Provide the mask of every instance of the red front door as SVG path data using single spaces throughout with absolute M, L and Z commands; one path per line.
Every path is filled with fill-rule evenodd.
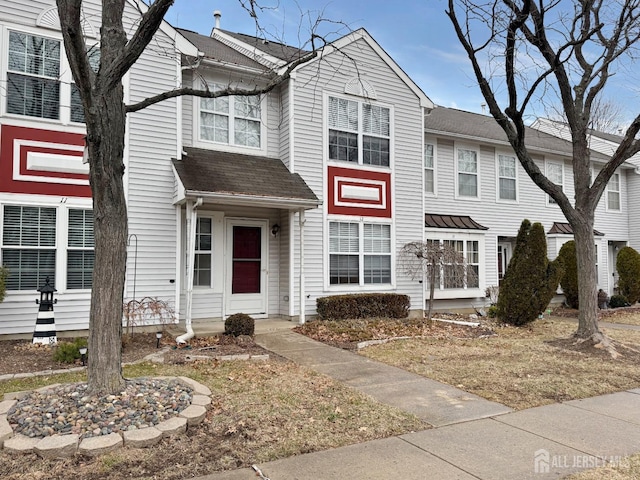
M 262 247 L 261 242 L 262 232 L 260 227 L 246 226 L 239 226 L 235 225 L 233 229 L 232 288 L 232 294 L 240 294 L 261 293 L 261 259 Z

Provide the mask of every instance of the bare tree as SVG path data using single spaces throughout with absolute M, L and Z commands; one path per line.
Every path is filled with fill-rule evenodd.
M 640 140 L 635 138 L 640 128 L 640 114 L 632 121 L 616 151 L 592 181 L 588 132 L 597 99 L 601 96 L 609 78 L 623 60 L 633 61 L 637 41 L 640 37 L 640 1 L 570 0 L 448 0 L 448 15 L 469 58 L 481 91 L 491 114 L 504 131 L 521 164 L 534 183 L 554 199 L 573 228 L 576 243 L 579 277 L 579 324 L 575 335 L 580 341 L 589 340 L 616 353 L 608 338 L 600 332 L 597 321 L 597 292 L 594 237 L 593 229 L 595 209 L 611 176 L 622 163 L 640 150 Z M 556 91 L 572 134 L 575 199 L 573 203 L 562 190 L 542 173 L 532 158 L 526 144 L 524 118 L 535 100 L 547 96 Z M 481 64 L 488 53 L 489 69 L 485 72 Z M 526 76 L 525 62 L 532 66 L 533 75 Z M 497 97 L 506 93 L 505 105 L 500 105 Z
M 473 266 L 468 264 L 462 252 L 458 250 L 453 242 L 433 240 L 411 242 L 404 245 L 398 256 L 398 262 L 401 269 L 413 279 L 425 279 L 429 287 L 429 305 L 427 311 L 427 319 L 430 323 L 432 316 L 432 309 L 436 286 L 443 282 L 447 288 L 462 288 L 478 284 L 478 273 Z
M 122 79 L 147 47 L 158 30 L 173 0 L 154 0 L 146 11 L 141 11 L 137 27 L 129 39 L 122 23 L 126 0 L 103 0 L 100 49 L 100 65 L 97 73 L 92 70 L 87 54 L 87 49 L 81 26 L 81 12 L 82 0 L 56 0 L 65 48 L 75 83 L 78 88 L 84 109 L 87 134 L 86 138 L 90 162 L 90 183 L 93 197 L 95 244 L 95 260 L 91 298 L 88 347 L 92 353 L 88 368 L 88 387 L 92 393 L 106 393 L 118 391 L 124 386 L 121 362 L 122 308 L 125 277 L 128 224 L 123 181 L 124 166 L 123 159 L 126 115 L 167 99 L 185 95 L 213 98 L 231 95 L 255 95 L 269 92 L 285 80 L 296 67 L 316 57 L 316 48 L 309 52 L 302 52 L 280 70 L 265 78 L 266 84 L 253 88 L 226 88 L 214 91 L 182 88 L 160 93 L 133 105 L 125 105 Z M 260 10 L 255 0 L 242 3 L 255 13 Z M 325 44 L 323 37 L 311 34 L 311 45 Z
M 619 134 L 625 123 L 623 106 L 611 99 L 607 99 L 600 96 L 596 98 L 592 107 L 589 128 L 595 131 L 613 134 Z M 552 120 L 567 124 L 567 118 L 562 108 L 558 105 L 553 105 L 547 115 Z

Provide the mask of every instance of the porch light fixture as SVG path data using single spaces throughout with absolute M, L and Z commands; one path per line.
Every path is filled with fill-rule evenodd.
M 156 348 L 159 348 L 160 346 L 160 340 L 162 337 L 162 332 L 160 331 L 159 330 L 156 334 L 156 340 L 157 340 L 156 344 Z
M 87 347 L 80 347 L 79 350 L 79 352 L 81 356 L 81 361 L 83 366 L 86 366 L 87 356 Z
M 280 226 L 278 224 L 274 224 L 271 229 L 271 233 L 274 237 L 278 234 L 280 230 Z

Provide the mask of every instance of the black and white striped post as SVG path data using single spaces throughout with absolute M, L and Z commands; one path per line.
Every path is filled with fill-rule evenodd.
M 50 284 L 50 278 L 47 277 L 44 285 L 37 290 L 40 294 L 40 299 L 36 299 L 36 303 L 39 304 L 39 308 L 33 338 L 33 344 L 39 343 L 42 344 L 56 344 L 57 340 L 53 306 L 58 301 L 53 299 L 54 292 L 58 291 Z

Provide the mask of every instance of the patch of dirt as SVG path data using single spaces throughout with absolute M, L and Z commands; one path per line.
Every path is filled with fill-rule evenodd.
M 401 337 L 457 338 L 476 338 L 496 335 L 489 323 L 483 323 L 478 326 L 462 325 L 434 320 L 430 322 L 420 319 L 398 319 L 376 318 L 374 319 L 358 319 L 334 321 L 324 320 L 316 320 L 294 328 L 295 332 L 302 334 L 321 342 L 340 348 L 351 350 L 356 350 L 359 342 Z M 439 314 L 435 318 L 460 321 L 479 321 L 462 315 L 454 314 Z
M 245 354 L 256 355 L 270 353 L 256 344 L 251 337 L 245 336 L 236 337 L 223 335 L 197 338 L 192 339 L 187 348 L 176 348 L 176 343 L 173 337 L 165 335 L 160 342 L 160 349 L 165 350 L 165 363 L 184 364 L 189 356 L 214 356 Z M 63 363 L 54 361 L 54 354 L 56 346 L 33 344 L 31 340 L 7 340 L 1 342 L 3 353 L 0 357 L 0 375 L 9 374 L 68 369 L 74 367 L 81 366 L 81 359 L 77 360 L 73 363 Z M 130 363 L 140 361 L 148 355 L 161 351 L 156 347 L 157 341 L 155 333 L 135 333 L 132 337 L 127 336 L 123 337 L 123 363 Z M 58 338 L 58 344 L 75 340 L 70 338 Z

